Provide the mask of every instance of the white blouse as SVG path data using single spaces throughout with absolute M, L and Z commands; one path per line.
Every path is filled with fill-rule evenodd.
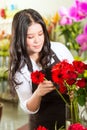
M 16 75 L 16 79 L 18 82 L 22 82 L 22 84 L 17 86 L 16 87 L 16 91 L 18 95 L 20 103 L 21 108 L 27 113 L 32 114 L 36 113 L 38 110 L 34 112 L 31 111 L 27 109 L 26 105 L 28 101 L 32 94 L 32 82 L 30 77 L 30 73 L 27 67 L 27 65 L 26 65 L 21 69 L 21 73 L 19 72 L 18 71 Z M 61 61 L 65 59 L 67 59 L 71 64 L 73 60 L 73 57 L 69 50 L 68 50 L 64 44 L 57 42 L 51 42 L 51 47 L 52 49 L 56 54 L 59 60 Z M 31 60 L 32 62 L 34 72 L 36 70 L 41 70 L 41 68 L 32 60 Z M 53 63 L 53 60 L 52 61 Z

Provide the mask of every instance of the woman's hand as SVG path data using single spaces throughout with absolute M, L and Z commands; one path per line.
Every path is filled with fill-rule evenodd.
M 45 80 L 39 84 L 36 90 L 36 92 L 38 95 L 39 96 L 43 96 L 52 91 L 56 88 L 54 87 L 52 82 L 47 80 Z

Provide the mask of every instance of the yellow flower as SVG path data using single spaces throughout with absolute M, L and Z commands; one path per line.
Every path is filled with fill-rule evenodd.
M 47 18 L 43 17 L 44 23 L 45 21 L 46 26 L 48 26 L 49 22 Z
M 55 24 L 57 24 L 60 19 L 60 17 L 57 11 L 54 16 L 51 18 L 51 22 Z

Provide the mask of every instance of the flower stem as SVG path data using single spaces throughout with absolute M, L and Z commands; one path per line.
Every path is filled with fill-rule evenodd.
M 55 88 L 57 92 L 61 97 L 65 103 L 66 103 L 69 108 L 70 108 L 69 104 L 68 103 L 62 95 L 58 90 L 56 87 Z M 45 77 L 44 80 L 47 80 Z
M 63 100 L 68 106 L 69 107 L 70 107 L 68 103 L 62 95 L 55 86 L 57 92 L 61 97 Z
M 74 123 L 73 120 L 73 104 L 71 100 L 70 104 L 70 108 L 71 116 L 71 122 Z

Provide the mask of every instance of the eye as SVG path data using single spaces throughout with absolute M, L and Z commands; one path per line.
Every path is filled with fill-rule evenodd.
M 28 39 L 33 39 L 35 37 L 33 36 L 27 36 Z
M 39 36 L 42 36 L 43 34 L 43 32 L 41 32 L 40 31 Z

